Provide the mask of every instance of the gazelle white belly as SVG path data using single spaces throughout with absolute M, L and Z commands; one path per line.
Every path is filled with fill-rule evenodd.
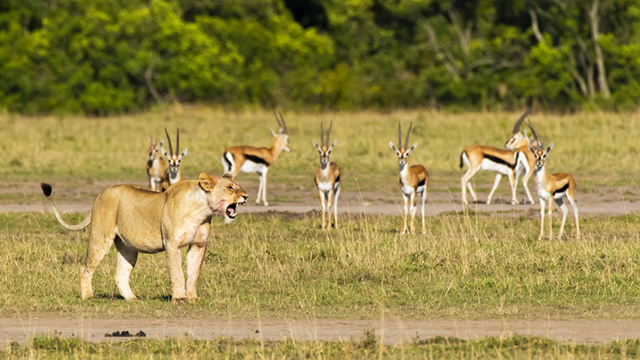
M 414 188 L 408 185 L 404 184 L 403 185 L 401 189 L 402 192 L 405 196 L 410 197 L 414 192 Z
M 241 171 L 247 173 L 254 173 L 258 172 L 263 173 L 268 169 L 264 164 L 258 164 L 254 162 L 249 160 L 245 160 L 240 170 Z
M 332 184 L 328 182 L 321 182 L 317 184 L 318 189 L 323 192 L 326 193 L 330 192 L 333 188 Z
M 511 170 L 508 166 L 500 164 L 499 164 L 488 159 L 483 159 L 481 163 L 480 169 L 485 170 L 497 172 L 503 175 L 508 175 Z

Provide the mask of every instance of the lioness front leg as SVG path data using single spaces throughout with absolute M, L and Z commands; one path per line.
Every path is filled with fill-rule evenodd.
M 186 255 L 187 267 L 186 297 L 190 300 L 194 300 L 198 298 L 197 293 L 197 283 L 201 270 L 206 252 L 207 243 L 210 227 L 210 223 L 206 222 L 199 227 L 191 245 L 190 245 Z
M 166 245 L 166 250 L 171 283 L 172 289 L 172 301 L 177 301 L 185 298 L 185 282 L 181 264 L 181 256 L 179 248 L 174 244 L 170 243 Z

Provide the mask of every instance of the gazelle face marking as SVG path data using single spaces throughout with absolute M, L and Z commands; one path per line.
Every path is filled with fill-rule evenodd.
M 166 151 L 162 145 L 161 149 L 162 153 L 167 159 L 169 164 L 169 171 L 171 179 L 175 179 L 179 176 L 180 170 L 180 163 L 183 157 L 187 155 L 189 149 L 185 148 L 179 155 L 173 153 L 173 149 L 172 145 L 171 140 L 167 131 L 165 127 L 165 131 L 169 145 L 169 152 Z M 179 129 L 177 129 L 177 135 L 176 140 L 177 144 L 177 150 L 179 150 L 179 139 L 180 141 L 179 133 Z
M 401 169 L 407 164 L 409 155 L 417 146 L 417 142 L 413 144 L 411 148 L 407 149 L 408 148 L 402 148 L 398 149 L 390 140 L 389 144 L 391 149 L 393 149 L 396 153 L 398 157 L 398 162 Z
M 545 166 L 546 162 L 546 157 L 553 147 L 553 143 L 549 145 L 549 146 L 546 150 L 536 147 L 535 148 L 529 145 L 528 147 L 530 151 L 534 154 L 536 161 L 536 168 L 539 169 Z

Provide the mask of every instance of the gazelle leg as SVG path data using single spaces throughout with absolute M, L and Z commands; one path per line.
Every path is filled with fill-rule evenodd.
M 541 240 L 543 236 L 544 223 L 545 211 L 545 200 L 541 198 L 540 199 L 540 212 L 541 218 L 540 229 L 540 233 L 538 237 L 538 240 Z
M 580 237 L 579 222 L 578 209 L 574 199 L 572 195 L 567 194 L 567 198 L 568 198 L 573 210 L 575 216 L 576 224 L 576 237 L 579 241 Z
M 552 223 L 553 203 L 553 195 L 551 195 L 549 199 L 548 219 L 549 223 L 549 239 L 553 239 L 552 228 Z
M 514 205 L 518 204 L 516 192 L 517 192 L 516 185 L 516 183 L 517 179 L 515 179 L 513 170 L 510 172 L 509 172 L 508 176 L 511 187 L 512 193 L 512 199 L 511 204 Z
M 263 173 L 264 180 L 263 181 L 263 204 L 266 206 L 268 206 L 267 197 L 266 195 L 267 191 L 266 192 L 267 186 L 267 179 L 268 169 L 267 167 Z
M 402 235 L 407 233 L 407 217 L 409 210 L 409 206 L 408 197 L 403 194 L 404 208 L 404 219 Z
M 470 183 L 469 182 L 472 177 L 479 171 L 479 166 L 477 169 L 473 169 L 469 168 L 467 172 L 465 173 L 461 179 L 462 198 L 463 204 L 466 206 L 464 207 L 468 206 L 467 195 L 466 196 L 467 186 L 468 188 L 470 193 L 474 200 L 474 201 L 478 201 L 475 193 Z
M 427 190 L 425 186 L 425 189 L 422 195 L 422 234 L 426 234 L 425 219 L 425 203 L 427 196 Z
M 528 199 L 529 204 L 534 204 L 534 201 L 529 189 L 528 184 L 528 182 L 531 177 L 533 173 L 533 171 L 529 171 L 525 173 L 523 177 L 523 185 L 526 195 Z
M 337 183 L 334 188 L 335 189 L 334 204 L 334 228 L 338 229 L 338 211 L 337 207 L 339 194 L 340 194 L 340 190 L 339 183 Z
M 498 173 L 495 178 L 493 186 L 489 194 L 487 199 L 486 204 L 491 204 L 491 199 L 501 180 L 502 176 L 502 175 Z
M 259 186 L 258 193 L 256 199 L 256 204 L 259 204 L 261 200 L 262 196 L 263 186 L 263 174 L 264 173 L 258 172 L 260 183 L 259 181 Z
M 319 195 L 321 200 L 322 214 L 322 221 L 321 228 L 324 229 L 325 227 L 325 221 L 326 205 L 325 194 L 320 189 L 319 191 Z
M 327 229 L 330 229 L 331 227 L 331 215 L 333 196 L 333 192 L 331 188 L 326 194 L 327 194 Z
M 414 221 L 416 211 L 415 196 L 416 196 L 415 191 L 411 194 L 410 199 L 411 221 L 411 234 L 414 234 L 415 232 Z
M 565 224 L 568 212 L 568 208 L 567 207 L 563 202 L 562 198 L 558 198 L 560 199 L 555 199 L 555 203 L 561 208 L 562 214 L 562 220 L 561 227 L 559 232 L 558 239 L 561 239 L 563 235 L 564 226 Z

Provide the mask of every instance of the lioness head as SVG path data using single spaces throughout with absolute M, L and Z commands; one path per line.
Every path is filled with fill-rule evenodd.
M 234 179 L 231 175 L 224 175 L 223 177 L 211 176 L 202 172 L 199 176 L 199 185 L 208 195 L 208 201 L 210 208 L 225 215 L 225 223 L 230 224 L 234 219 L 237 212 L 237 204 L 243 205 L 247 201 L 248 195 Z

